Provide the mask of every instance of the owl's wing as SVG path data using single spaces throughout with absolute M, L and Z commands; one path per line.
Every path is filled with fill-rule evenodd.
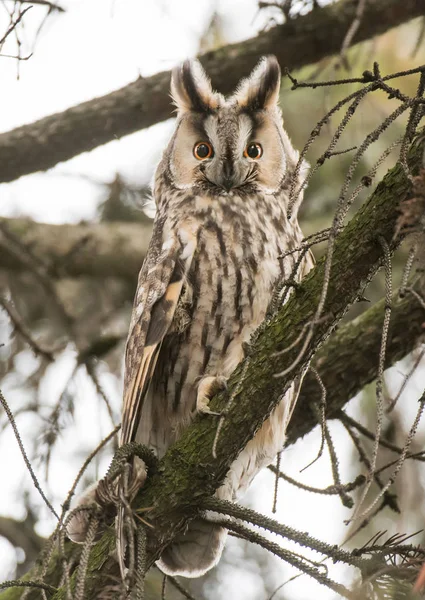
M 140 272 L 126 349 L 125 366 L 124 397 L 120 445 L 133 441 L 139 422 L 143 404 L 156 364 L 162 341 L 170 327 L 184 283 L 185 277 L 190 267 L 196 247 L 196 234 L 188 227 L 181 226 L 177 232 L 164 235 L 164 220 L 155 220 L 153 233 L 145 261 Z M 124 507 L 119 507 L 116 523 L 117 539 L 117 552 L 121 575 L 125 577 L 124 555 L 127 544 L 124 521 Z
M 162 341 L 170 328 L 187 273 L 190 267 L 196 246 L 196 235 L 188 228 L 181 227 L 176 234 L 171 234 L 167 239 L 163 240 L 163 222 L 156 221 L 152 238 L 144 264 L 140 273 L 126 349 L 124 402 L 122 416 L 121 445 L 133 441 L 139 422 L 143 404 L 156 364 Z

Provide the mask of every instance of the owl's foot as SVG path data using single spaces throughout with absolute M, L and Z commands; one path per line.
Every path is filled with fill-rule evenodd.
M 68 516 L 66 526 L 66 534 L 69 539 L 76 543 L 84 543 L 87 535 L 91 520 L 94 514 L 102 520 L 98 528 L 96 540 L 99 539 L 104 529 L 105 524 L 115 516 L 118 499 L 116 491 L 116 484 L 104 478 L 89 486 L 77 499 Z
M 218 416 L 222 416 L 222 413 L 213 411 L 209 408 L 209 403 L 212 397 L 219 391 L 227 388 L 227 379 L 222 376 L 208 376 L 201 380 L 198 386 L 196 408 L 198 413 Z
M 94 509 L 99 507 L 97 500 L 97 489 L 98 481 L 88 487 L 86 491 L 79 497 L 71 513 L 70 513 L 68 522 L 66 525 L 66 533 L 69 539 L 76 543 L 84 543 L 90 523 L 90 519 L 92 515 L 90 508 Z
M 121 499 L 122 492 L 129 504 L 144 485 L 147 477 L 147 465 L 151 471 L 155 471 L 157 460 L 152 451 L 140 444 L 130 443 L 119 448 L 116 453 L 106 476 L 102 479 L 92 484 L 77 500 L 67 519 L 66 531 L 67 535 L 73 542 L 84 543 L 91 519 L 94 512 L 100 513 L 105 520 L 110 520 L 116 515 Z M 133 457 L 132 464 L 126 461 Z

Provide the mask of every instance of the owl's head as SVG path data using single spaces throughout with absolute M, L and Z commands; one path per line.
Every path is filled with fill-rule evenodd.
M 209 191 L 214 194 L 225 194 L 232 190 L 240 192 L 256 190 L 271 194 L 279 192 L 287 178 L 288 170 L 292 171 L 298 156 L 282 126 L 282 119 L 278 104 L 280 81 L 280 67 L 275 57 L 271 56 L 262 59 L 249 77 L 241 81 L 233 95 L 227 98 L 214 91 L 199 61 L 187 61 L 172 73 L 171 91 L 178 115 L 176 129 L 163 158 L 165 167 L 174 186 L 180 189 L 196 188 Z

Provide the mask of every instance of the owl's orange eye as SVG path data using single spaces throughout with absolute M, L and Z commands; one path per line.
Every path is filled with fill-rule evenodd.
M 194 146 L 193 153 L 196 159 L 200 160 L 204 160 L 212 157 L 213 155 L 213 149 L 210 143 L 208 142 L 199 142 Z
M 253 160 L 257 160 L 262 157 L 263 151 L 262 146 L 258 143 L 250 143 L 245 149 L 243 154 L 247 158 L 249 158 Z

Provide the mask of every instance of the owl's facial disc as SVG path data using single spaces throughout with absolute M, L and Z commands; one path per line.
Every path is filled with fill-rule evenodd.
M 174 184 L 181 189 L 196 187 L 212 193 L 226 193 L 233 190 L 242 192 L 259 190 L 272 193 L 279 186 L 286 167 L 285 153 L 274 117 L 267 111 L 258 111 L 252 115 L 233 104 L 222 106 L 216 113 L 207 114 L 197 113 L 188 113 L 181 118 L 173 142 L 169 158 L 169 165 Z
M 240 108 L 237 104 L 229 103 L 221 108 L 217 113 L 205 117 L 203 124 L 206 139 L 213 149 L 213 153 L 203 160 L 198 161 L 199 178 L 207 181 L 209 185 L 225 192 L 233 190 L 243 192 L 244 190 L 253 192 L 257 190 L 272 193 L 279 187 L 286 169 L 286 158 L 280 135 L 280 131 L 276 124 L 275 114 L 268 111 L 256 111 L 252 113 Z
M 172 95 L 178 110 L 178 119 L 176 131 L 170 143 L 166 158 L 171 178 L 175 186 L 181 189 L 198 188 L 215 193 L 226 193 L 232 190 L 252 192 L 259 191 L 273 193 L 278 190 L 285 176 L 287 164 L 286 149 L 287 140 L 283 131 L 280 112 L 277 105 L 280 82 L 280 68 L 275 58 L 269 57 L 262 60 L 249 77 L 241 82 L 236 91 L 228 100 L 214 91 L 200 64 L 196 62 L 187 62 L 173 72 L 172 83 Z

